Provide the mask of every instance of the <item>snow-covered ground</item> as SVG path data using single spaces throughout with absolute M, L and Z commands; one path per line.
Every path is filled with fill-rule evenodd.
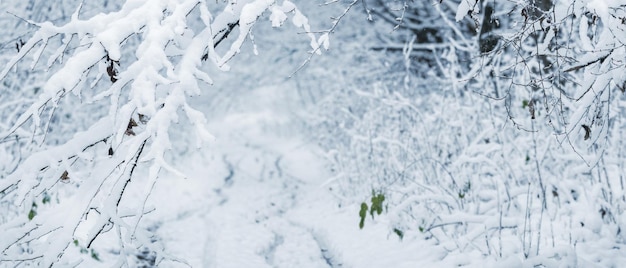
M 158 185 L 154 195 L 164 201 L 160 210 L 164 212 L 175 212 L 160 226 L 158 233 L 165 242 L 165 247 L 171 254 L 188 260 L 193 267 L 323 267 L 327 264 L 365 264 L 377 259 L 368 248 L 367 238 L 370 234 L 359 232 L 354 208 L 339 208 L 331 194 L 321 186 L 327 176 L 321 159 L 314 145 L 305 141 L 296 133 L 288 133 L 289 124 L 293 118 L 276 108 L 280 106 L 275 101 L 279 95 L 289 94 L 288 89 L 276 86 L 256 89 L 234 107 L 239 111 L 212 123 L 214 127 L 223 131 L 214 132 L 218 139 L 212 149 L 191 157 L 183 169 L 192 175 L 183 181 L 176 179 L 167 179 Z M 402 247 L 396 238 L 378 246 Z M 341 254 L 343 252 L 362 252 L 354 256 Z M 387 232 L 377 232 L 377 236 L 385 236 Z M 245 107 L 251 103 L 257 103 L 252 107 Z M 340 250 L 348 248 L 355 250 Z
M 190 175 L 186 179 L 164 178 L 157 186 L 154 193 L 159 209 L 152 217 L 159 225 L 157 233 L 169 254 L 187 260 L 192 267 L 381 267 L 390 265 L 411 267 L 436 258 L 432 253 L 419 250 L 427 241 L 400 241 L 397 236 L 391 234 L 385 225 L 371 225 L 360 231 L 358 227 L 357 206 L 339 207 L 336 199 L 323 184 L 329 176 L 318 148 L 295 130 L 294 123 L 297 119 L 297 105 L 287 105 L 284 101 L 297 101 L 295 90 L 285 84 L 256 88 L 234 100 L 226 116 L 212 119 L 213 134 L 218 138 L 211 149 L 185 155 L 181 169 Z

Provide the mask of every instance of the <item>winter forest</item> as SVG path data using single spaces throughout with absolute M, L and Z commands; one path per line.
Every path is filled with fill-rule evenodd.
M 0 267 L 624 267 L 626 263 L 626 128 L 626 5 L 623 0 L 188 0 L 4 0 L 0 2 L 0 136 Z

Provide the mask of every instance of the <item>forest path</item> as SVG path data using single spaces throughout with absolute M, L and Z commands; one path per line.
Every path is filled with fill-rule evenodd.
M 193 267 L 382 267 L 386 266 L 403 267 L 401 259 L 408 268 L 437 257 L 423 250 L 424 241 L 402 241 L 388 230 L 385 223 L 374 224 L 370 221 L 362 231 L 358 227 L 358 204 L 339 208 L 337 200 L 327 188 L 322 186 L 329 176 L 326 172 L 321 151 L 312 143 L 305 140 L 303 133 L 298 133 L 298 119 L 297 91 L 285 85 L 259 88 L 240 95 L 226 107 L 228 111 L 210 119 L 211 130 L 217 139 L 206 151 L 188 153 L 181 165 L 188 179 L 166 178 L 158 185 L 153 196 L 159 196 L 159 209 L 170 214 L 160 214 L 157 235 L 164 241 L 164 252 L 185 260 Z M 166 262 L 162 266 L 178 267 L 180 263 Z
M 208 71 L 214 75 L 214 85 L 207 88 L 201 97 L 192 99 L 193 105 L 207 116 L 210 131 L 217 139 L 202 152 L 189 150 L 176 165 L 187 174 L 187 179 L 165 178 L 157 185 L 154 196 L 163 196 L 157 204 L 161 211 L 152 216 L 160 223 L 156 233 L 164 243 L 164 250 L 173 256 L 187 260 L 192 267 L 420 267 L 428 267 L 443 256 L 425 248 L 425 244 L 435 242 L 420 240 L 401 240 L 390 230 L 384 215 L 373 221 L 369 218 L 364 229 L 359 229 L 359 203 L 338 206 L 339 200 L 324 183 L 331 177 L 326 168 L 324 152 L 318 147 L 305 118 L 325 96 L 321 88 L 345 83 L 340 72 L 351 63 L 333 61 L 347 51 L 352 53 L 350 47 L 333 50 L 311 62 L 293 77 L 289 78 L 307 56 L 305 39 L 294 39 L 269 27 L 256 29 L 255 41 L 260 55 L 253 55 L 250 43 L 242 48 L 242 53 L 231 62 L 233 68 L 228 72 Z M 161 267 L 179 267 L 178 263 L 168 262 Z

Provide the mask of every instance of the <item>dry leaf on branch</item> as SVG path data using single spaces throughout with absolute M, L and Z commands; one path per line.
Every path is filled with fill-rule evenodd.
M 590 138 L 591 130 L 589 126 L 584 124 L 580 126 L 585 130 L 585 133 L 584 140 L 588 140 Z

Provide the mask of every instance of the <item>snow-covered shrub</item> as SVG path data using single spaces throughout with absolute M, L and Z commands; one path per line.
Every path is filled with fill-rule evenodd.
M 624 217 L 623 157 L 624 101 L 626 7 L 616 1 L 540 1 L 536 6 L 527 1 L 436 1 L 427 4 L 419 1 L 365 1 L 373 19 L 389 23 L 386 31 L 378 34 L 385 37 L 395 27 L 395 36 L 369 45 L 371 50 L 381 52 L 369 54 L 370 69 L 362 71 L 353 83 L 332 90 L 320 105 L 321 120 L 316 123 L 321 146 L 326 148 L 336 176 L 326 184 L 344 200 L 358 204 L 370 199 L 372 190 L 384 193 L 390 221 L 390 233 L 400 229 L 404 235 L 434 239 L 453 256 L 488 256 L 490 260 L 524 262 L 547 265 L 561 262 L 574 266 L 588 261 L 616 267 L 622 260 Z M 419 37 L 421 26 L 441 29 L 433 39 Z M 601 258 L 587 249 L 596 247 L 608 252 Z M 495 24 L 485 28 L 485 23 Z

